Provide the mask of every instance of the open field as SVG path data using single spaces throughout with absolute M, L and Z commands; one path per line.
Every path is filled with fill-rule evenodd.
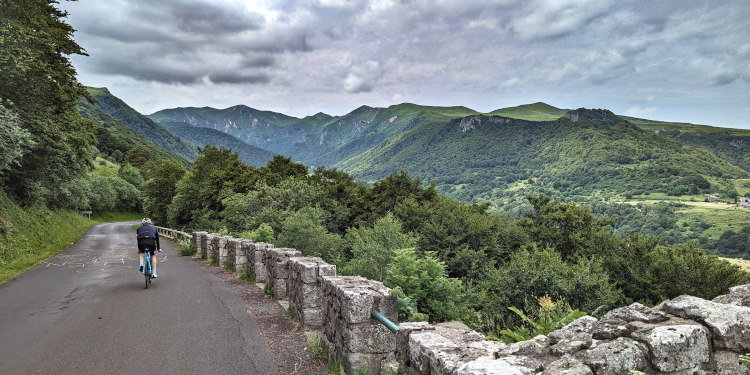
M 725 260 L 735 265 L 741 266 L 739 267 L 746 272 L 750 272 L 750 260 L 735 259 L 729 258 L 719 258 Z

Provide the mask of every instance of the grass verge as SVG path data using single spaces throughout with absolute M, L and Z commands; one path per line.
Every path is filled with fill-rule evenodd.
M 143 217 L 141 213 L 105 213 L 93 215 L 89 218 L 68 210 L 56 211 L 41 207 L 32 207 L 23 209 L 10 200 L 4 193 L 0 192 L 0 285 L 61 251 L 69 246 L 92 226 L 100 223 L 139 220 Z

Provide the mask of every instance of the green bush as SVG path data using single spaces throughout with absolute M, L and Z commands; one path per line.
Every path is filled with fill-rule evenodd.
M 389 213 L 384 217 L 377 220 L 372 228 L 366 228 L 362 227 L 349 229 L 345 237 L 345 241 L 353 256 L 344 267 L 341 273 L 345 275 L 356 275 L 381 282 L 385 279 L 387 270 L 395 255 L 395 250 L 413 247 L 416 241 L 411 235 L 402 233 L 402 226 L 399 220 Z
M 336 234 L 329 233 L 322 223 L 323 210 L 319 208 L 305 207 L 291 215 L 283 222 L 281 233 L 277 236 L 277 244 L 282 247 L 290 247 L 301 251 L 303 256 L 314 256 L 321 257 L 327 261 L 334 263 L 340 262 L 341 256 L 340 252 L 343 242 L 342 237 Z
M 510 261 L 484 279 L 478 281 L 472 290 L 474 307 L 481 312 L 482 320 L 479 327 L 483 332 L 497 334 L 502 330 L 510 327 L 522 325 L 523 321 L 518 315 L 509 313 L 506 306 L 515 306 L 527 311 L 532 311 L 538 296 L 548 295 L 557 300 L 562 299 L 584 311 L 595 311 L 601 306 L 607 310 L 616 306 L 622 299 L 622 293 L 611 284 L 608 275 L 599 261 L 581 258 L 573 264 L 564 262 L 560 254 L 550 249 L 539 250 L 533 247 L 529 250 L 520 250 L 512 255 Z
M 400 288 L 405 295 L 415 302 L 419 311 L 427 315 L 431 322 L 442 322 L 452 320 L 457 314 L 457 303 L 462 297 L 462 285 L 458 279 L 452 279 L 447 277 L 445 264 L 437 259 L 434 253 L 428 252 L 418 257 L 414 249 L 396 249 L 396 254 L 389 268 L 388 275 L 383 283 L 391 289 Z

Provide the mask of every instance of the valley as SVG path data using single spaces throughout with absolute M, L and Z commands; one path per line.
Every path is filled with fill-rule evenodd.
M 500 109 L 484 114 L 465 107 L 431 107 L 405 103 L 384 108 L 362 106 L 343 116 L 332 116 L 322 113 L 300 118 L 239 105 L 222 110 L 207 107 L 166 109 L 144 117 L 193 146 L 222 146 L 238 152 L 241 160 L 249 165 L 262 166 L 276 154 L 285 155 L 300 163 L 344 170 L 362 182 L 374 183 L 395 171 L 404 170 L 424 183 L 436 182 L 438 190 L 450 198 L 471 203 L 489 203 L 491 211 L 519 219 L 531 208 L 525 197 L 530 194 L 543 194 L 593 207 L 621 202 L 633 205 L 658 206 L 677 201 L 677 207 L 649 211 L 649 218 L 603 209 L 593 209 L 599 215 L 613 215 L 617 220 L 613 225 L 614 232 L 625 236 L 629 230 L 661 236 L 663 244 L 694 240 L 710 253 L 750 257 L 750 245 L 727 247 L 727 239 L 744 239 L 750 235 L 750 223 L 741 211 L 719 210 L 701 205 L 704 193 L 719 193 L 724 197 L 750 195 L 750 163 L 744 163 L 744 137 L 750 137 L 750 131 L 723 129 L 700 125 L 670 123 L 618 116 L 606 110 L 567 110 L 540 103 Z M 102 89 L 94 89 L 93 94 L 102 96 Z M 116 98 L 106 98 L 107 103 L 117 103 Z M 709 141 L 699 141 L 707 136 L 714 137 Z

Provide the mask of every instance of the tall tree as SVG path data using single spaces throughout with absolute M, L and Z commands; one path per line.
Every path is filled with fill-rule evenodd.
M 0 102 L 18 114 L 22 128 L 29 132 L 34 144 L 10 170 L 0 176 L 0 181 L 12 196 L 23 203 L 30 203 L 44 191 L 57 189 L 61 183 L 81 175 L 91 163 L 89 148 L 94 144 L 93 123 L 83 119 L 76 110 L 76 104 L 82 97 L 94 101 L 77 80 L 75 70 L 67 56 L 87 54 L 73 39 L 74 28 L 63 21 L 68 15 L 55 7 L 60 1 L 50 0 L 0 0 Z

